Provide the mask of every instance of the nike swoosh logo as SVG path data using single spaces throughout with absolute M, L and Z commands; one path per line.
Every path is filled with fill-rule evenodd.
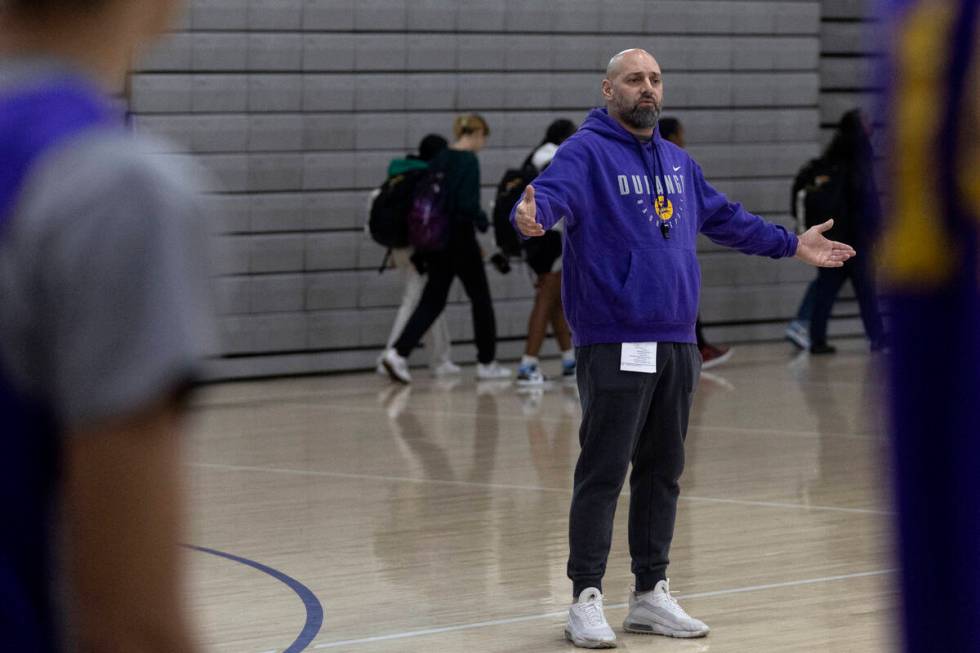
M 676 166 L 672 168 L 675 172 L 680 170 L 681 167 L 680 166 Z

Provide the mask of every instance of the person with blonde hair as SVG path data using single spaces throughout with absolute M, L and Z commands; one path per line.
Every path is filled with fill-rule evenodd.
M 440 197 L 442 209 L 448 216 L 448 242 L 443 249 L 416 254 L 429 277 L 419 303 L 394 345 L 383 353 L 381 361 L 393 381 L 406 384 L 411 382 L 407 358 L 438 316 L 444 311 L 453 279 L 459 277 L 471 302 L 473 326 L 478 356 L 477 379 L 507 379 L 512 372 L 496 363 L 496 326 L 494 312 L 481 249 L 476 237 L 476 229 L 485 232 L 490 224 L 480 204 L 480 170 L 476 154 L 483 148 L 490 133 L 489 125 L 483 117 L 475 113 L 458 116 L 453 123 L 454 142 L 430 161 L 429 168 L 442 173 Z

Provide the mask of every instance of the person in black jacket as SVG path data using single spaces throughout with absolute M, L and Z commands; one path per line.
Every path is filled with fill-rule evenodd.
M 842 189 L 834 225 L 828 236 L 853 246 L 859 253 L 839 268 L 819 268 L 810 327 L 810 354 L 832 354 L 837 350 L 827 343 L 827 323 L 836 297 L 842 285 L 849 279 L 854 288 L 866 334 L 871 343 L 872 352 L 885 347 L 884 332 L 875 290 L 871 267 L 870 231 L 878 221 L 880 207 L 872 166 L 872 150 L 869 136 L 871 131 L 867 118 L 860 109 L 853 109 L 843 115 L 833 139 L 821 158 L 822 167 L 829 179 L 828 183 L 838 183 Z
M 490 130 L 485 119 L 477 114 L 466 114 L 456 118 L 453 129 L 455 141 L 449 148 L 442 151 L 430 162 L 430 169 L 443 171 L 445 188 L 443 198 L 449 213 L 449 243 L 443 250 L 426 253 L 422 258 L 428 277 L 420 302 L 394 345 L 385 351 L 381 363 L 394 381 L 407 384 L 411 382 L 407 358 L 427 330 L 445 308 L 453 278 L 459 277 L 471 302 L 474 332 L 478 354 L 477 378 L 482 379 L 507 379 L 511 373 L 509 369 L 499 366 L 496 361 L 496 328 L 494 312 L 480 246 L 476 238 L 476 229 L 485 232 L 490 224 L 480 204 L 480 171 L 476 153 L 484 146 Z

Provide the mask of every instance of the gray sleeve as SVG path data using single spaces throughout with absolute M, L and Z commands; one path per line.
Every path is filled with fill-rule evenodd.
M 34 273 L 37 368 L 44 396 L 63 428 L 133 413 L 184 389 L 199 375 L 202 359 L 211 347 L 211 331 L 207 236 L 200 205 L 186 175 L 163 161 L 135 149 L 135 139 L 119 138 L 76 148 L 47 163 L 34 188 L 41 190 L 20 217 L 37 226 Z

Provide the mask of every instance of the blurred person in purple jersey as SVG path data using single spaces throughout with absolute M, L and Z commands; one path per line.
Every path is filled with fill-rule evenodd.
M 127 132 L 122 109 L 115 102 L 135 53 L 168 28 L 180 3 L 173 0 L 5 0 L 0 3 L 0 424 L 0 519 L 6 534 L 0 541 L 0 625 L 6 650 L 24 652 L 188 653 L 196 650 L 182 597 L 183 569 L 178 544 L 185 518 L 179 476 L 183 408 L 209 339 L 206 255 L 201 210 L 186 173 L 148 154 L 155 147 Z
M 887 140 L 888 190 L 878 243 L 882 286 L 890 308 L 889 407 L 894 462 L 903 646 L 907 652 L 980 651 L 980 438 L 976 405 L 980 394 L 980 93 L 980 4 L 974 0 L 884 0 L 884 21 L 875 23 L 875 31 L 893 48 L 878 72 L 888 100 L 882 120 L 890 129 Z

